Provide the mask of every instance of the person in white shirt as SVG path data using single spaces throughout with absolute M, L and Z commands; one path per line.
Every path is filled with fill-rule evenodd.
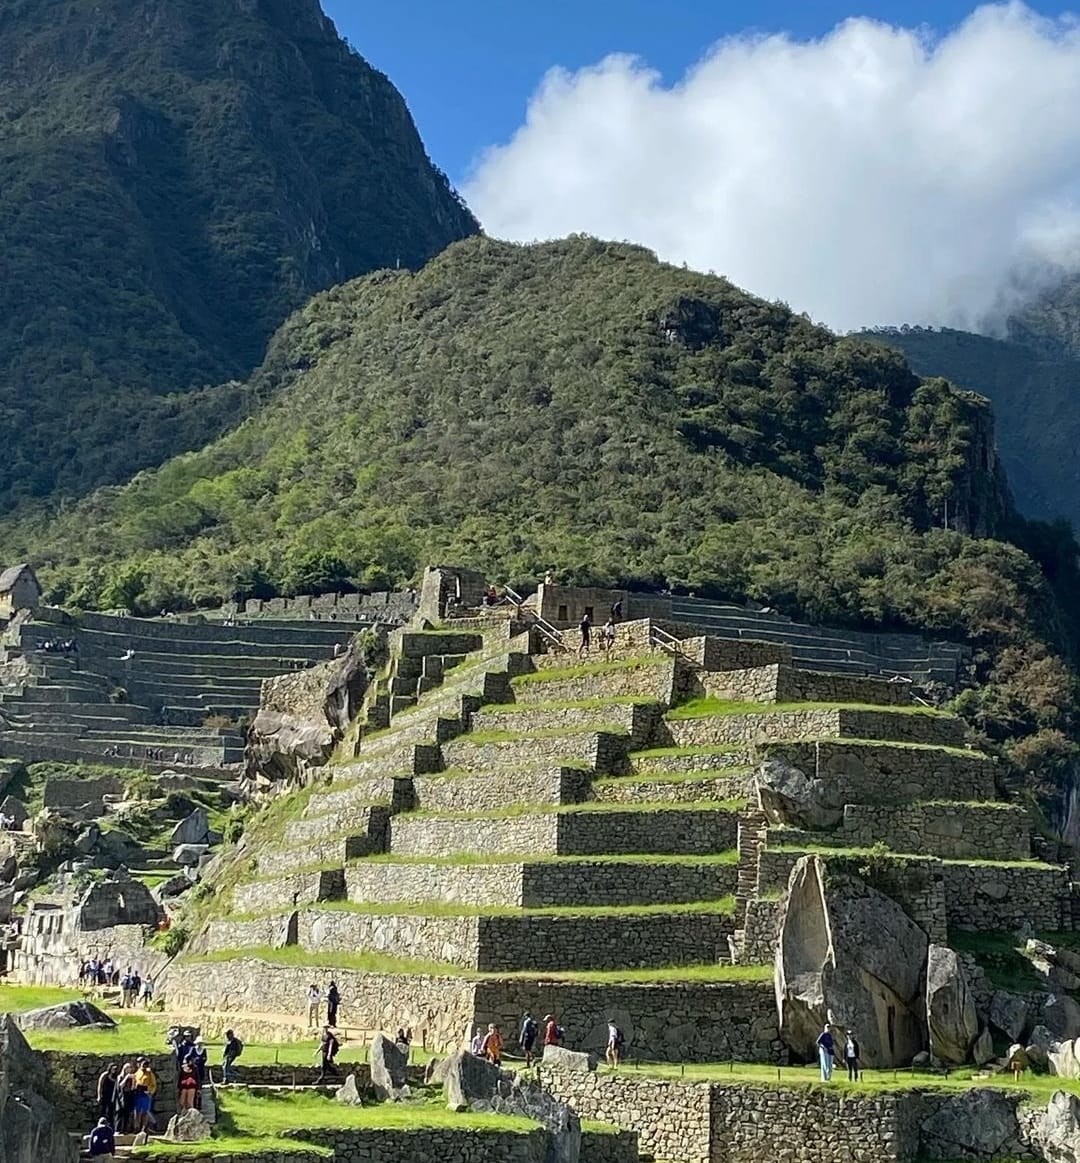
M 309 1026 L 318 1027 L 320 1023 L 321 992 L 317 984 L 312 983 L 307 991 L 308 1011 L 308 1022 Z

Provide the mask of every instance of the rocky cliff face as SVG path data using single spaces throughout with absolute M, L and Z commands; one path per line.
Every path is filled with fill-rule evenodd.
M 245 410 L 236 389 L 163 402 L 161 396 L 244 375 L 258 362 L 275 327 L 315 291 L 381 266 L 415 267 L 478 226 L 428 159 L 401 95 L 390 82 L 345 45 L 315 0 L 104 0 L 92 5 L 70 0 L 5 0 L 0 25 L 0 107 L 5 123 L 5 150 L 0 162 L 0 233 L 6 242 L 0 290 L 0 410 L 15 445 L 0 472 L 0 498 L 73 491 L 120 478 L 185 448 L 202 444 Z

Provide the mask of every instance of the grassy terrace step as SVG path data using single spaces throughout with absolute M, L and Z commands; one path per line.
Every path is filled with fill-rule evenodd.
M 563 655 L 537 655 L 533 660 L 538 669 L 533 672 L 518 676 L 511 683 L 515 688 L 535 683 L 557 682 L 572 678 L 588 677 L 664 666 L 670 662 L 670 657 L 663 652 L 658 651 L 631 657 L 592 662 L 566 663 Z
M 183 956 L 183 962 L 204 963 L 255 960 L 276 966 L 322 968 L 391 975 L 415 975 L 458 978 L 484 982 L 535 982 L 537 973 L 528 971 L 490 973 L 471 971 L 449 963 L 415 958 L 394 957 L 374 952 L 338 952 L 322 950 L 310 952 L 297 946 L 278 948 L 267 946 L 253 946 L 240 949 L 221 949 L 205 954 Z M 643 985 L 678 988 L 686 984 L 715 984 L 772 981 L 773 966 L 749 966 L 699 962 L 640 969 L 561 971 L 544 972 L 544 980 L 572 985 Z
M 753 757 L 752 747 L 736 744 L 720 744 L 697 747 L 662 747 L 633 752 L 628 757 L 630 771 L 635 775 L 645 777 L 656 774 L 717 772 L 730 768 L 742 768 L 751 764 Z
M 922 707 L 887 707 L 851 704 L 767 704 L 727 702 L 713 699 L 699 699 L 670 711 L 665 717 L 665 727 L 672 744 L 679 747 L 805 739 L 811 737 L 916 742 L 940 746 L 961 746 L 966 730 L 963 721 L 953 716 Z
M 592 794 L 595 800 L 607 804 L 621 804 L 669 802 L 698 803 L 714 801 L 732 804 L 748 802 L 753 789 L 753 769 L 749 767 L 731 767 L 720 771 L 655 772 L 641 775 L 606 777 L 592 782 Z

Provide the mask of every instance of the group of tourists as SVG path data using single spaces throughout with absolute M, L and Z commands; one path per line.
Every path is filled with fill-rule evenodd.
M 817 1043 L 821 1078 L 823 1082 L 831 1081 L 834 1064 L 840 1065 L 838 1040 L 833 1033 L 832 1026 L 826 1023 L 821 1034 L 817 1038 Z M 843 1061 L 847 1068 L 849 1081 L 858 1081 L 860 1077 L 860 1048 L 854 1030 L 848 1029 L 843 1044 Z
M 111 957 L 102 959 L 91 957 L 80 961 L 77 975 L 79 987 L 89 990 L 120 987 L 120 1008 L 132 1009 L 141 1000 L 144 1009 L 152 1005 L 154 997 L 154 980 L 150 977 L 142 978 L 139 970 L 129 965 L 123 972 Z
M 125 1062 L 122 1066 L 113 1062 L 99 1077 L 96 1091 L 99 1119 L 95 1130 L 101 1132 L 97 1138 L 102 1139 L 113 1134 L 131 1134 L 147 1131 L 153 1127 L 153 1104 L 159 1088 L 159 1080 L 148 1058 L 140 1058 L 133 1062 Z M 92 1132 L 91 1153 L 107 1154 L 113 1151 L 95 1151 Z
M 77 653 L 78 649 L 76 641 L 72 639 L 63 640 L 55 639 L 50 639 L 40 643 L 39 648 L 43 653 L 59 654 L 67 656 Z
M 606 652 L 613 647 L 616 637 L 616 626 L 622 619 L 622 599 L 612 605 L 608 620 L 601 629 L 598 638 L 599 646 L 602 652 Z M 579 657 L 588 654 L 591 647 L 593 626 L 591 613 L 586 610 L 579 624 L 580 640 L 578 651 Z
M 541 1050 L 537 1053 L 537 1043 L 541 1036 L 541 1024 L 526 1010 L 520 1025 L 518 1043 L 528 1069 L 543 1053 L 543 1048 L 549 1046 L 564 1046 L 565 1032 L 554 1014 L 547 1014 L 543 1017 Z M 472 1054 L 484 1057 L 496 1064 L 501 1062 L 502 1041 L 497 1025 L 491 1024 L 488 1028 L 487 1034 L 480 1037 L 479 1043 L 474 1037 Z M 605 1060 L 613 1069 L 618 1067 L 625 1047 L 625 1035 L 614 1018 L 608 1018 Z M 493 1057 L 492 1048 L 497 1051 Z
M 320 1017 L 324 1000 L 323 993 L 318 983 L 312 982 L 309 986 L 306 997 L 307 1003 L 308 1027 L 317 1028 L 320 1024 Z M 325 1025 L 336 1029 L 341 996 L 336 981 L 332 979 L 329 984 L 325 993 L 326 1019 Z

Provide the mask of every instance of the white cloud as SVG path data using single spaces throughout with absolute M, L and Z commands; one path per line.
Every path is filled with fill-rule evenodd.
M 966 325 L 984 323 L 1047 274 L 1050 265 L 1080 270 L 1080 26 L 1072 16 L 1053 22 L 1013 3 L 982 7 L 943 39 L 859 18 L 847 21 L 821 40 L 800 43 L 781 36 L 725 39 L 671 89 L 642 61 L 616 55 L 574 74 L 555 69 L 544 78 L 513 140 L 481 156 L 463 192 L 491 235 L 524 241 L 579 232 L 645 243 L 668 260 L 715 271 L 767 298 L 780 298 L 839 329 L 900 322 Z

